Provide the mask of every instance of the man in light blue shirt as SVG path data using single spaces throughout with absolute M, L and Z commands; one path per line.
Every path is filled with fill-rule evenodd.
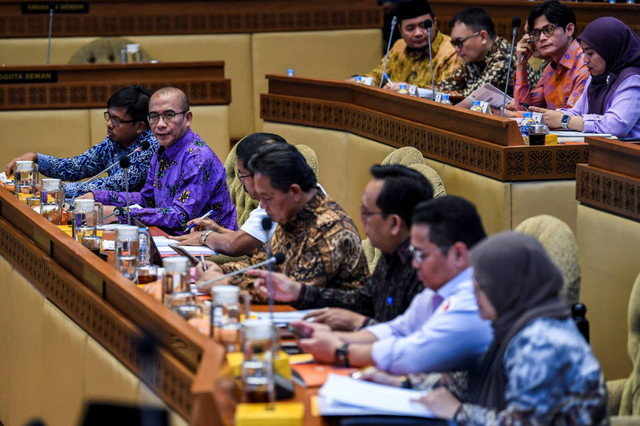
M 333 332 L 325 325 L 295 321 L 293 326 L 312 336 L 299 341 L 299 347 L 312 354 L 317 361 L 355 367 L 375 364 L 379 369 L 394 374 L 398 374 L 467 369 L 472 367 L 487 348 L 493 337 L 490 322 L 480 318 L 473 288 L 472 271 L 469 260 L 469 250 L 486 235 L 475 207 L 465 199 L 453 196 L 444 196 L 419 204 L 413 213 L 411 235 L 413 265 L 426 288 L 415 297 L 405 313 L 389 322 L 374 325 L 355 332 Z

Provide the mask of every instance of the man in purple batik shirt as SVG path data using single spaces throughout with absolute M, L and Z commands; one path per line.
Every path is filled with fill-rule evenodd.
M 190 129 L 193 114 L 189 109 L 189 100 L 185 93 L 176 88 L 166 87 L 155 92 L 150 99 L 148 116 L 150 127 L 161 147 L 151 161 L 145 185 L 141 191 L 129 193 L 130 206 L 137 204 L 143 208 L 133 208 L 130 212 L 131 217 L 151 226 L 156 226 L 171 234 L 181 235 L 189 220 L 196 218 L 213 209 L 210 218 L 223 227 L 233 230 L 237 229 L 235 209 L 230 197 L 226 182 L 226 173 L 222 162 L 200 137 Z M 126 206 L 126 193 L 101 190 L 88 193 L 79 198 L 93 198 L 106 206 L 104 212 L 105 216 L 113 212 L 115 206 Z M 116 215 L 117 223 L 127 223 L 126 215 Z

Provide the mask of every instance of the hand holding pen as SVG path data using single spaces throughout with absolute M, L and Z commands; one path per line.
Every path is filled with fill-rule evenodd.
M 198 220 L 203 220 L 207 218 L 213 214 L 215 212 L 212 210 L 210 210 L 202 216 L 197 219 Z M 189 232 L 196 224 L 196 220 L 193 220 L 191 224 L 186 227 L 183 232 Z

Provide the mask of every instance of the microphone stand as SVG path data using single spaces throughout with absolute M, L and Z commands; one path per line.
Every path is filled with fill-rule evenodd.
M 52 23 L 53 19 L 54 9 L 55 6 L 53 2 L 50 2 L 49 7 L 49 22 L 48 37 L 47 58 L 46 64 L 49 65 L 50 63 L 51 39 L 52 41 Z
M 127 225 L 131 225 L 130 214 L 130 205 L 129 192 L 128 171 L 128 167 L 127 167 L 123 169 L 123 177 L 125 181 L 126 210 L 127 224 Z
M 431 30 L 432 24 L 433 26 L 432 20 L 428 19 L 426 20 L 425 21 L 425 26 L 427 27 L 428 43 L 430 63 L 431 78 L 432 86 L 432 101 L 435 101 L 436 97 L 434 78 L 433 65 L 432 57 L 431 36 Z
M 397 23 L 397 16 L 394 16 L 391 23 L 391 27 L 387 49 L 385 56 L 385 61 L 384 63 L 382 75 L 381 74 L 379 88 L 382 88 L 384 80 L 384 75 L 386 72 L 386 68 L 388 59 L 388 55 L 390 50 L 393 32 Z
M 513 56 L 514 47 L 516 34 L 519 27 L 521 23 L 521 17 L 513 17 L 512 22 L 513 32 L 512 41 L 509 58 L 508 70 L 506 80 L 503 101 L 501 111 L 501 117 L 503 117 L 506 103 L 507 92 L 508 88 L 511 68 Z

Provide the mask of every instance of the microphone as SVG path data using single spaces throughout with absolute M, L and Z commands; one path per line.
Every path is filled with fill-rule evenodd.
M 208 285 L 230 277 L 241 274 L 250 270 L 259 268 L 263 266 L 274 264 L 280 264 L 284 262 L 285 258 L 284 253 L 278 253 L 264 261 L 236 271 L 221 276 L 198 284 L 197 283 L 196 288 L 200 288 L 206 285 Z
M 388 44 L 385 56 L 385 61 L 384 63 L 382 75 L 385 75 L 386 71 L 386 67 L 388 59 L 388 55 L 390 50 L 393 32 L 397 23 L 397 16 L 394 16 L 391 23 L 391 28 L 390 30 Z M 381 75 L 380 81 L 379 88 L 382 88 L 384 80 L 383 79 Z
M 127 156 L 122 156 L 119 160 L 120 167 L 123 169 L 123 177 L 125 184 L 126 208 L 127 225 L 131 225 L 129 208 L 130 208 L 129 192 L 128 173 L 128 169 L 130 165 L 130 158 Z
M 521 24 L 521 18 L 516 16 L 512 18 L 513 33 L 509 59 L 508 70 L 507 74 L 503 100 L 501 111 L 501 117 L 505 116 L 504 115 L 504 111 L 506 103 L 507 92 L 509 83 L 510 73 L 512 64 L 512 60 L 516 35 L 517 31 Z
M 107 172 L 120 163 L 120 161 L 124 156 L 117 161 L 108 166 L 108 167 L 92 177 L 84 182 L 83 181 L 83 186 L 97 179 L 98 177 Z M 150 143 L 145 139 L 141 144 L 141 146 L 137 148 L 130 153 L 125 156 L 130 157 L 135 153 L 148 150 L 150 147 Z M 72 209 L 73 208 L 73 204 L 78 192 L 78 187 L 76 189 L 70 203 Z
M 430 62 L 431 77 L 432 87 L 432 100 L 435 101 L 435 88 L 432 57 L 431 40 L 431 28 L 434 22 L 430 19 L 426 19 L 424 22 L 424 27 L 426 28 L 428 37 L 429 56 Z
M 108 215 L 103 217 L 103 220 L 109 218 L 113 216 L 119 215 L 123 215 L 125 212 L 125 208 L 123 207 L 117 206 L 119 207 L 115 207 L 113 212 L 112 213 Z

